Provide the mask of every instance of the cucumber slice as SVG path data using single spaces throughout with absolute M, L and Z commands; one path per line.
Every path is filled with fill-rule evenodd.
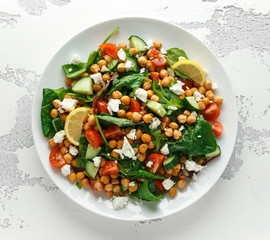
M 193 96 L 189 97 L 185 97 L 182 101 L 183 105 L 187 108 L 185 109 L 191 110 L 200 111 L 199 105 L 198 104 L 196 100 Z
M 91 78 L 89 77 L 86 77 L 82 78 L 75 83 L 72 88 L 72 91 L 76 93 L 87 95 L 92 95 L 93 93 L 93 82 Z
M 153 101 L 149 100 L 146 104 L 147 107 L 160 116 L 163 117 L 166 115 L 166 111 L 161 104 Z
M 168 157 L 165 161 L 164 159 L 163 165 L 166 171 L 170 170 L 171 169 L 176 166 L 179 162 L 179 159 L 177 155 L 172 156 Z
M 135 58 L 129 57 L 127 55 L 125 62 L 126 64 L 127 61 L 131 61 L 132 63 L 132 67 L 127 71 L 130 72 L 139 72 L 139 67 L 138 63 Z
M 144 42 L 144 40 L 139 37 L 135 35 L 133 35 L 129 37 L 129 40 L 131 48 L 136 48 L 140 51 L 145 51 L 147 50 L 146 46 L 148 45 Z
M 56 118 L 52 120 L 52 124 L 55 131 L 56 132 L 58 132 L 63 129 L 63 124 L 60 118 Z
M 216 150 L 213 152 L 206 154 L 205 155 L 206 158 L 211 158 L 216 157 L 220 155 L 221 155 L 221 151 L 219 146 L 217 146 Z
M 118 64 L 118 60 L 116 59 L 112 59 L 107 65 L 107 67 L 109 71 L 110 72 L 114 71 L 116 68 Z
M 99 167 L 95 167 L 93 162 L 92 161 L 88 161 L 86 164 L 86 169 L 87 175 L 88 175 L 93 179 L 94 179 L 98 171 Z
M 92 159 L 100 153 L 101 149 L 101 147 L 97 148 L 92 147 L 89 143 L 88 145 L 85 157 L 87 159 Z

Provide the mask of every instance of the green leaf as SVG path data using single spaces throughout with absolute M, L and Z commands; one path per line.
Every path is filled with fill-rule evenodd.
M 107 123 L 101 125 L 106 125 L 106 127 L 107 127 L 111 125 L 115 124 L 121 127 L 136 126 L 142 123 L 139 123 L 133 122 L 127 119 L 123 118 L 114 117 L 104 113 L 99 114 L 101 115 L 97 115 L 97 117 L 98 119 L 106 122 Z
M 95 116 L 96 124 L 99 130 L 99 132 L 104 142 L 108 147 L 109 145 L 106 138 L 105 137 L 102 130 L 101 126 L 99 122 L 98 116 L 96 114 Z
M 85 158 L 89 142 L 88 141 L 85 136 L 83 132 L 82 132 L 81 136 L 79 140 L 79 154 L 76 158 L 76 161 L 77 167 L 81 168 L 85 168 L 85 162 L 86 164 Z
M 103 44 L 107 42 L 112 36 L 118 32 L 120 28 L 118 27 L 116 27 L 109 35 L 102 43 Z
M 144 164 L 136 160 L 126 159 L 119 160 L 119 158 L 117 163 L 119 167 L 120 172 L 125 175 L 131 176 L 135 176 L 139 170 L 143 165 Z
M 73 96 L 78 99 L 83 100 L 86 102 L 93 102 L 94 95 L 84 95 L 76 93 L 69 93 L 69 95 Z
M 76 185 L 79 190 L 83 189 L 81 188 L 83 187 L 79 184 L 81 183 L 76 182 Z
M 162 144 L 162 142 L 166 141 L 167 139 L 165 135 L 161 133 L 161 127 L 157 128 L 159 129 L 151 129 L 150 131 L 153 136 L 156 139 L 152 142 L 156 145 L 155 150 L 155 152 L 158 152 Z
M 139 169 L 133 178 L 133 179 L 140 178 L 158 179 L 165 179 L 165 176 L 159 174 L 155 174 L 151 173 L 146 170 Z
M 172 49 L 168 49 L 167 52 L 166 56 L 165 56 L 167 63 L 171 66 L 178 61 L 179 61 L 179 57 L 183 57 L 187 59 L 188 59 L 188 58 L 185 52 L 184 51 L 184 50 L 177 48 L 170 48 Z
M 139 188 L 133 193 L 133 197 L 134 196 L 139 199 L 141 199 L 147 201 L 160 201 L 160 197 L 156 197 L 149 189 L 149 185 L 148 185 L 150 181 L 154 181 L 153 180 L 150 180 L 143 182 Z

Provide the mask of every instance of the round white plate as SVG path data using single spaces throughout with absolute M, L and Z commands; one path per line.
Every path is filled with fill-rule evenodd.
M 34 99 L 32 117 L 32 128 L 35 145 L 41 161 L 48 174 L 57 186 L 72 200 L 86 209 L 101 215 L 112 218 L 126 220 L 146 220 L 163 217 L 177 212 L 189 206 L 203 196 L 218 180 L 225 168 L 232 154 L 237 133 L 237 114 L 235 98 L 231 83 L 226 73 L 221 64 L 213 54 L 202 42 L 186 31 L 177 26 L 158 20 L 143 18 L 122 18 L 112 20 L 98 24 L 87 29 L 76 35 L 63 46 L 55 55 L 51 60 L 45 70 L 38 85 Z M 130 200 L 126 208 L 115 211 L 112 206 L 112 202 L 102 194 L 92 191 L 90 188 L 79 190 L 75 184 L 71 184 L 66 177 L 63 177 L 59 170 L 51 166 L 49 162 L 49 157 L 50 149 L 47 144 L 48 139 L 43 136 L 41 128 L 40 110 L 42 99 L 42 88 L 58 88 L 66 85 L 64 83 L 65 76 L 61 68 L 63 64 L 68 63 L 73 54 L 79 54 L 85 62 L 91 50 L 96 50 L 103 41 L 118 25 L 121 30 L 108 42 L 115 43 L 124 42 L 128 43 L 128 39 L 130 35 L 137 35 L 146 41 L 150 39 L 162 41 L 165 50 L 173 47 L 177 47 L 184 50 L 189 58 L 200 64 L 208 72 L 209 76 L 218 86 L 215 94 L 223 96 L 224 100 L 221 110 L 221 115 L 218 120 L 223 124 L 224 128 L 222 135 L 218 140 L 218 143 L 221 147 L 222 155 L 209 164 L 198 176 L 198 180 L 190 183 L 184 190 L 180 192 L 173 198 L 167 196 L 159 202 L 145 202 L 140 203 Z

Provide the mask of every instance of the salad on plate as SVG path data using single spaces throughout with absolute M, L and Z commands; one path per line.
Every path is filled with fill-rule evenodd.
M 164 50 L 163 43 L 158 40 L 145 42 L 141 37 L 133 35 L 128 38 L 129 46 L 123 42 L 118 44 L 108 43 L 110 39 L 120 28 L 116 28 L 97 49 L 90 52 L 87 62 L 83 62 L 79 55 L 72 56 L 70 62 L 62 66 L 66 77 L 64 80 L 67 87 L 56 89 L 44 88 L 41 112 L 42 129 L 44 136 L 49 138 L 48 144 L 51 148 L 49 159 L 52 166 L 60 169 L 61 173 L 80 189 L 90 187 L 93 191 L 104 192 L 107 197 L 112 198 L 113 208 L 118 209 L 124 207 L 130 198 L 148 201 L 160 201 L 167 193 L 172 197 L 180 193 L 190 181 L 195 181 L 199 172 L 203 170 L 206 164 L 221 154 L 221 150 L 216 141 L 222 132 L 223 126 L 216 120 L 219 116 L 223 98 L 215 95 L 217 85 L 207 78 L 204 70 L 195 62 L 189 59 L 185 51 L 176 47 Z

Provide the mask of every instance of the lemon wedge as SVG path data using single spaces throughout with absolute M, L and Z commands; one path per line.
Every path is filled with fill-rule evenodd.
M 195 62 L 191 60 L 181 59 L 172 66 L 173 69 L 175 69 L 184 74 L 190 78 L 195 82 L 201 85 L 203 85 L 203 84 L 205 80 L 205 73 L 201 67 Z
M 66 119 L 64 128 L 67 139 L 73 144 L 77 146 L 79 145 L 79 141 L 81 134 L 82 130 L 83 122 L 89 111 L 90 110 L 84 107 L 80 107 L 70 112 Z

